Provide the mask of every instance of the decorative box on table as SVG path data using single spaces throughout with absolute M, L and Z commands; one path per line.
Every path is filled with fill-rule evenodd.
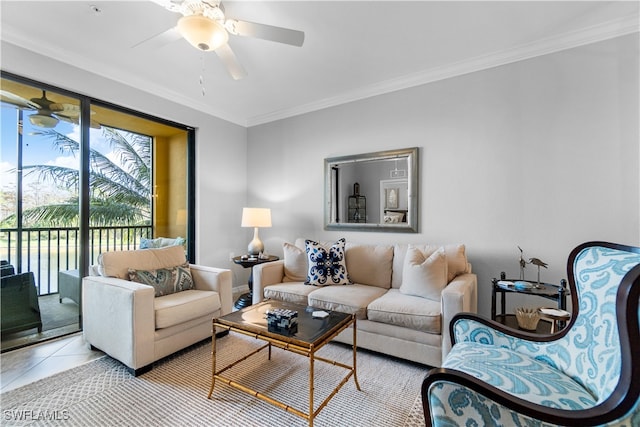
M 298 314 L 296 310 L 280 309 L 272 309 L 266 311 L 268 330 L 272 332 L 287 333 L 291 333 L 297 331 L 298 319 Z

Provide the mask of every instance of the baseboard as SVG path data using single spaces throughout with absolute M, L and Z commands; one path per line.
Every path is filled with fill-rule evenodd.
M 245 285 L 239 285 L 232 288 L 232 292 L 234 296 L 236 295 L 240 296 L 239 295 L 249 292 L 249 289 L 247 284 L 243 284 Z

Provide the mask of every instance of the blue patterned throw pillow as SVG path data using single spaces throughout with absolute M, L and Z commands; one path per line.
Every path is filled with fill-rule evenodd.
M 184 264 L 176 267 L 152 270 L 151 271 L 130 269 L 128 271 L 130 281 L 140 283 L 154 287 L 155 291 L 155 297 L 167 295 L 194 288 L 193 280 L 190 271 L 188 262 Z
M 310 240 L 305 241 L 306 252 L 308 261 L 308 270 L 305 284 L 317 286 L 340 285 L 346 285 L 351 284 L 346 268 L 345 251 L 345 245 L 346 241 L 343 237 L 330 247 L 327 248 L 317 242 Z

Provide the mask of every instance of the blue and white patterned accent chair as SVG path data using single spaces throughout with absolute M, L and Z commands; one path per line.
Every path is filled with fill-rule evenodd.
M 538 335 L 507 328 L 498 323 L 467 313 L 455 316 L 450 325 L 453 347 L 440 368 L 430 370 L 422 384 L 422 397 L 426 424 L 433 426 L 544 426 L 558 425 L 577 426 L 640 426 L 640 307 L 640 248 L 601 242 L 591 242 L 578 246 L 570 255 L 567 268 L 574 315 L 565 329 L 553 335 Z

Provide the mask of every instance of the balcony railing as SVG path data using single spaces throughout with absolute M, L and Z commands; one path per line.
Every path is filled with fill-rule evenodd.
M 24 228 L 20 231 L 14 228 L 0 228 L 0 259 L 6 260 L 15 268 L 16 272 L 33 271 L 40 296 L 58 293 L 58 271 L 78 269 L 79 251 L 80 246 L 78 227 L 59 227 L 57 228 Z M 109 226 L 107 227 L 90 227 L 89 250 L 90 264 L 96 264 L 99 254 L 106 251 L 113 251 L 137 249 L 141 238 L 152 238 L 152 226 Z

